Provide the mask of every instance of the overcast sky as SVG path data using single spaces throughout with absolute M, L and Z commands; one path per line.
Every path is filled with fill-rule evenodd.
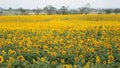
M 83 6 L 88 3 L 90 3 L 92 8 L 120 8 L 120 0 L 0 0 L 0 7 L 5 8 L 10 8 L 8 7 L 16 8 L 20 8 L 21 7 L 30 9 L 37 8 L 37 7 L 42 8 L 46 6 L 47 5 L 52 5 L 56 7 L 56 8 L 60 8 L 62 6 L 69 6 L 69 8 L 78 8 Z

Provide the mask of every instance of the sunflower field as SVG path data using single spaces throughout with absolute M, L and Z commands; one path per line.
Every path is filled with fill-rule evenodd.
M 104 15 L 46 15 L 34 16 L 36 15 L 28 16 L 0 16 L 0 68 L 120 68 L 120 15 L 106 15 L 102 14 Z

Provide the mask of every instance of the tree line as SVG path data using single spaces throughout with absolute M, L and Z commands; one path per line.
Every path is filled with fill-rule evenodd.
M 93 12 L 94 9 L 97 13 L 98 14 L 104 14 L 102 13 L 107 14 L 112 14 L 110 13 L 119 14 L 120 12 L 120 8 L 111 9 L 113 8 L 109 9 L 98 9 L 90 8 L 90 4 L 88 4 L 83 7 L 81 7 L 77 9 L 69 9 L 69 7 L 63 6 L 59 9 L 58 9 L 51 5 L 45 6 L 45 7 L 41 9 L 42 8 L 32 9 L 26 9 L 22 8 L 14 9 L 10 8 L 6 10 L 9 11 L 14 11 L 12 12 L 16 11 L 20 12 L 20 15 L 28 15 L 30 11 L 31 12 L 32 12 L 36 15 L 38 15 L 44 12 L 45 13 L 49 15 L 58 14 L 90 14 L 88 13 Z M 5 10 L 1 11 L 0 10 L 0 15 L 2 15 L 2 14 L 4 11 Z M 18 14 L 16 13 L 15 13 L 16 15 Z

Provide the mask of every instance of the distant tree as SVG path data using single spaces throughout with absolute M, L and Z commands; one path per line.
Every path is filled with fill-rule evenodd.
M 101 9 L 99 9 L 98 12 L 98 14 L 103 14 L 103 10 Z
M 84 8 L 85 8 L 85 14 L 88 14 L 89 13 L 91 9 L 89 8 L 91 7 L 90 3 L 87 3 Z
M 76 11 L 78 10 L 72 9 L 68 12 L 71 14 L 78 14 L 80 12 Z
M 89 13 L 91 9 L 90 8 L 91 5 L 88 3 L 83 7 L 79 8 L 80 14 L 88 14 Z
M 3 11 L 0 11 L 0 17 L 2 15 Z
M 27 14 L 26 10 L 22 8 L 18 8 L 18 11 L 20 11 L 21 15 L 26 15 Z
M 120 9 L 115 9 L 112 11 L 116 14 L 120 13 Z
M 67 14 L 68 12 L 67 13 L 68 7 L 63 6 L 61 7 L 59 12 L 62 14 Z
M 56 14 L 60 14 L 59 10 L 55 9 L 57 10 L 55 10 Z
M 10 6 L 8 10 L 11 11 L 12 9 Z
M 43 10 L 39 8 L 36 9 L 34 9 L 33 12 L 35 12 L 36 16 L 37 15 Z
M 103 11 L 107 14 L 111 14 L 112 13 L 112 9 L 106 9 Z
M 79 8 L 80 14 L 84 14 L 85 10 L 85 8 L 83 7 L 81 8 Z
M 44 12 L 45 11 L 50 15 L 55 13 L 56 12 L 56 8 L 51 5 L 49 5 L 43 8 Z

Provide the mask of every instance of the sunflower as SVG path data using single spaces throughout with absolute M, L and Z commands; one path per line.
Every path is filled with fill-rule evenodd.
M 79 58 L 82 59 L 83 57 L 83 55 L 79 55 Z
M 113 55 L 113 52 L 111 51 L 107 53 L 110 55 Z
M 93 52 L 94 52 L 94 48 L 91 48 L 90 51 Z
M 103 61 L 103 64 L 107 64 L 107 62 L 105 61 Z
M 70 48 L 73 48 L 74 46 L 75 45 L 70 45 Z
M 41 59 L 41 62 L 45 62 L 45 58 L 43 56 Z
M 15 55 L 16 53 L 16 51 L 14 51 L 11 53 Z
M 117 51 L 120 52 L 120 48 L 117 48 Z
M 5 50 L 2 50 L 1 54 L 2 52 L 2 55 L 4 55 L 6 54 Z
M 85 61 L 85 59 L 82 59 L 82 63 L 86 62 Z
M 19 56 L 18 55 L 17 60 L 24 60 L 24 57 L 23 56 Z
M 100 63 L 100 59 L 96 59 L 96 63 Z
M 82 55 L 83 53 L 85 56 L 86 52 L 87 51 L 82 51 Z
M 13 50 L 9 49 L 8 54 L 12 54 Z
M 28 48 L 24 47 L 26 48 L 22 49 L 26 52 L 28 51 Z
M 79 61 L 80 60 L 77 56 L 76 58 L 75 56 L 74 61 Z
M 26 48 L 30 48 L 31 47 L 30 44 L 26 44 L 25 46 Z
M 54 46 L 54 50 L 58 50 L 58 47 L 56 46 Z
M 80 49 L 80 47 L 77 47 L 76 50 L 79 51 Z
M 66 61 L 63 59 L 60 60 L 62 64 L 63 63 Z
M 113 61 L 110 60 L 108 60 L 108 64 L 109 64 Z
M 36 46 L 37 50 L 38 49 L 42 47 L 39 45 Z
M 109 60 L 113 61 L 114 59 L 115 58 L 111 55 L 108 56 Z
M 54 48 L 50 47 L 50 51 L 54 50 L 52 49 Z
M 43 48 L 45 51 L 48 50 L 48 46 L 46 45 L 44 45 Z
M 1 55 L 0 57 L 0 62 L 1 64 L 4 60 L 4 59 Z
M 11 68 L 12 64 L 10 63 L 7 64 L 8 68 Z
M 69 50 L 69 46 L 65 46 L 66 51 L 68 48 Z
M 20 53 L 21 53 L 24 51 L 22 50 L 17 51 Z
M 38 54 L 39 52 L 39 50 L 35 50 L 35 53 Z
M 66 44 L 63 43 L 61 43 L 60 46 L 62 47 Z
M 96 56 L 96 59 L 100 59 L 100 57 L 98 56 Z
M 74 68 L 77 68 L 78 66 L 76 64 L 72 67 Z
M 5 45 L 1 44 L 0 43 L 0 47 L 3 47 Z
M 66 64 L 61 67 L 63 68 L 72 68 L 72 65 L 68 64 Z
M 41 58 L 39 57 L 37 57 L 37 61 L 41 61 Z
M 55 52 L 51 52 L 51 56 L 56 56 L 58 54 Z
M 70 50 L 70 53 L 74 54 L 76 52 L 74 50 Z
M 13 57 L 9 57 L 9 61 L 12 62 L 14 62 L 14 58 Z
M 32 59 L 34 65 L 36 62 L 36 60 L 34 59 Z
M 62 55 L 66 55 L 66 51 L 62 51 L 62 53 L 61 51 Z
M 52 64 L 56 64 L 56 61 L 52 61 Z

